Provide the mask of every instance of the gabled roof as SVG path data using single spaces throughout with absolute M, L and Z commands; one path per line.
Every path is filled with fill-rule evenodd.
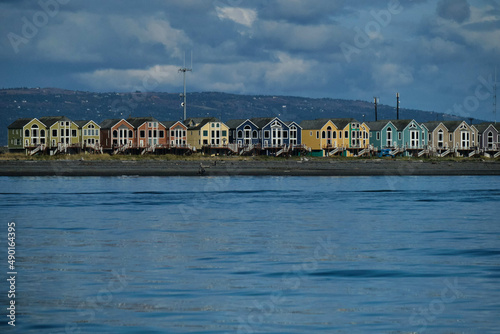
M 50 116 L 46 117 L 42 117 L 38 119 L 48 127 L 46 128 L 49 128 L 56 123 L 62 121 L 69 122 L 67 121 L 72 122 L 70 119 L 65 116 Z
M 443 121 L 433 121 L 429 122 L 426 122 L 422 124 L 426 126 L 429 131 L 429 132 L 433 132 L 442 122 Z
M 186 126 L 180 121 L 161 121 L 159 122 L 165 126 L 165 128 L 169 129 L 175 125 L 175 124 L 179 123 L 184 126 Z
M 285 125 L 286 123 L 288 127 L 292 127 L 290 126 L 295 125 L 299 128 L 302 129 L 302 126 L 296 122 L 295 121 L 291 121 L 289 122 L 285 122 Z
M 21 129 L 27 124 L 33 120 L 35 118 L 21 118 L 16 120 L 8 126 L 8 129 Z
M 349 123 L 353 123 L 354 122 L 359 123 L 356 119 L 352 118 L 338 118 L 336 119 L 331 119 L 332 122 L 336 125 L 339 130 L 342 129 L 344 129 Z
M 370 128 L 370 131 L 380 131 L 389 123 L 393 123 L 389 120 L 379 120 L 381 121 L 368 122 L 364 123 Z
M 480 134 L 486 131 L 490 126 L 493 127 L 498 133 L 498 129 L 493 123 L 488 122 L 477 124 L 474 125 Z
M 464 121 L 442 121 L 443 125 L 445 125 L 448 130 L 452 132 L 456 130 Z
M 73 121 L 77 126 L 81 128 L 85 126 L 86 125 L 91 122 L 95 123 L 99 128 L 100 126 L 95 121 L 91 120 L 76 120 L 78 121 Z
M 323 118 L 321 119 L 309 120 L 305 120 L 300 123 L 300 127 L 305 130 L 318 130 L 320 129 L 330 121 L 331 120 L 327 118 Z
M 127 119 L 127 122 L 136 128 L 140 127 L 142 125 L 147 122 L 159 122 L 158 120 L 153 117 L 132 117 Z
M 407 119 L 405 120 L 391 120 L 391 121 L 397 129 L 397 130 L 401 131 L 405 129 L 413 120 L 414 119 Z M 418 123 L 417 124 L 418 126 Z
M 208 123 L 213 122 L 221 122 L 218 118 L 212 117 L 208 118 L 190 118 L 186 119 L 184 123 L 188 128 L 190 130 L 199 130 Z M 191 126 L 188 125 L 191 123 L 195 124 Z
M 235 129 L 241 125 L 249 119 L 232 119 L 234 120 L 229 120 L 225 122 L 229 129 Z
M 110 129 L 115 125 L 123 120 L 125 122 L 133 127 L 131 124 L 124 119 L 106 119 L 99 124 L 102 130 L 103 129 Z
M 285 123 L 276 117 L 262 117 L 260 118 L 251 118 L 250 121 L 251 121 L 261 129 L 263 128 L 271 122 L 276 119 L 277 119 L 283 123 Z

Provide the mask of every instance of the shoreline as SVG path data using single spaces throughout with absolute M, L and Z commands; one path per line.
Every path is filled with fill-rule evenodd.
M 135 161 L 131 160 L 101 161 L 64 160 L 44 161 L 14 161 L 10 160 L 0 161 L 0 176 L 20 177 L 25 176 L 166 176 L 310 176 L 431 176 L 500 175 L 500 162 L 496 161 L 486 162 L 472 161 L 434 161 L 430 162 L 418 161 L 389 160 L 382 159 L 378 160 L 344 161 L 262 161 L 200 160 L 184 161 L 180 160 L 172 161 Z M 200 163 L 203 167 L 204 173 L 200 169 Z

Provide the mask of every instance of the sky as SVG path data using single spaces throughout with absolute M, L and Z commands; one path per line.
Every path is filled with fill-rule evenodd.
M 0 0 L 0 88 L 27 87 L 48 87 L 101 92 L 161 91 L 175 93 L 183 90 L 183 74 L 178 71 L 184 67 L 193 69 L 186 74 L 188 92 L 214 91 L 241 94 L 298 96 L 318 98 L 335 98 L 371 101 L 377 96 L 381 104 L 396 106 L 396 92 L 400 94 L 400 107 L 455 114 L 460 116 L 494 120 L 493 93 L 495 66 L 500 71 L 500 0 L 229 0 Z

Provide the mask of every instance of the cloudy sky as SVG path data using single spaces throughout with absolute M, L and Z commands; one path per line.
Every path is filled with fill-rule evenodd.
M 157 91 L 178 92 L 182 91 L 182 76 L 178 71 L 186 59 L 186 66 L 191 68 L 191 52 L 193 73 L 187 73 L 188 91 L 219 91 L 233 93 L 339 98 L 371 101 L 377 95 L 383 104 L 394 105 L 396 92 L 401 94 L 401 107 L 452 113 L 463 116 L 493 120 L 493 81 L 495 65 L 500 69 L 500 0 L 154 0 L 0 0 L 0 88 L 19 87 L 54 87 L 91 91 Z

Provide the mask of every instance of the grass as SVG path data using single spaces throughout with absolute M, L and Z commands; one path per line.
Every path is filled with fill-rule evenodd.
M 294 156 L 289 158 L 283 157 L 263 156 L 216 156 L 204 155 L 197 153 L 186 156 L 169 154 L 163 155 L 156 155 L 152 154 L 142 155 L 120 155 L 98 154 L 87 154 L 83 153 L 79 154 L 48 156 L 50 155 L 40 155 L 28 156 L 23 153 L 5 153 L 0 155 L 0 161 L 46 161 L 69 160 L 102 161 L 223 161 L 264 161 L 274 162 L 283 161 L 300 161 L 303 157 Z M 306 157 L 311 161 L 333 161 L 344 162 L 366 160 L 364 161 L 375 160 L 416 161 L 431 162 L 472 162 L 495 161 L 500 161 L 500 157 L 495 159 L 482 157 L 466 158 L 461 158 L 449 157 L 439 158 L 435 157 L 429 158 L 398 157 L 394 158 L 386 157 L 380 158 L 376 156 L 372 157 L 350 157 L 336 156 L 334 157 Z

